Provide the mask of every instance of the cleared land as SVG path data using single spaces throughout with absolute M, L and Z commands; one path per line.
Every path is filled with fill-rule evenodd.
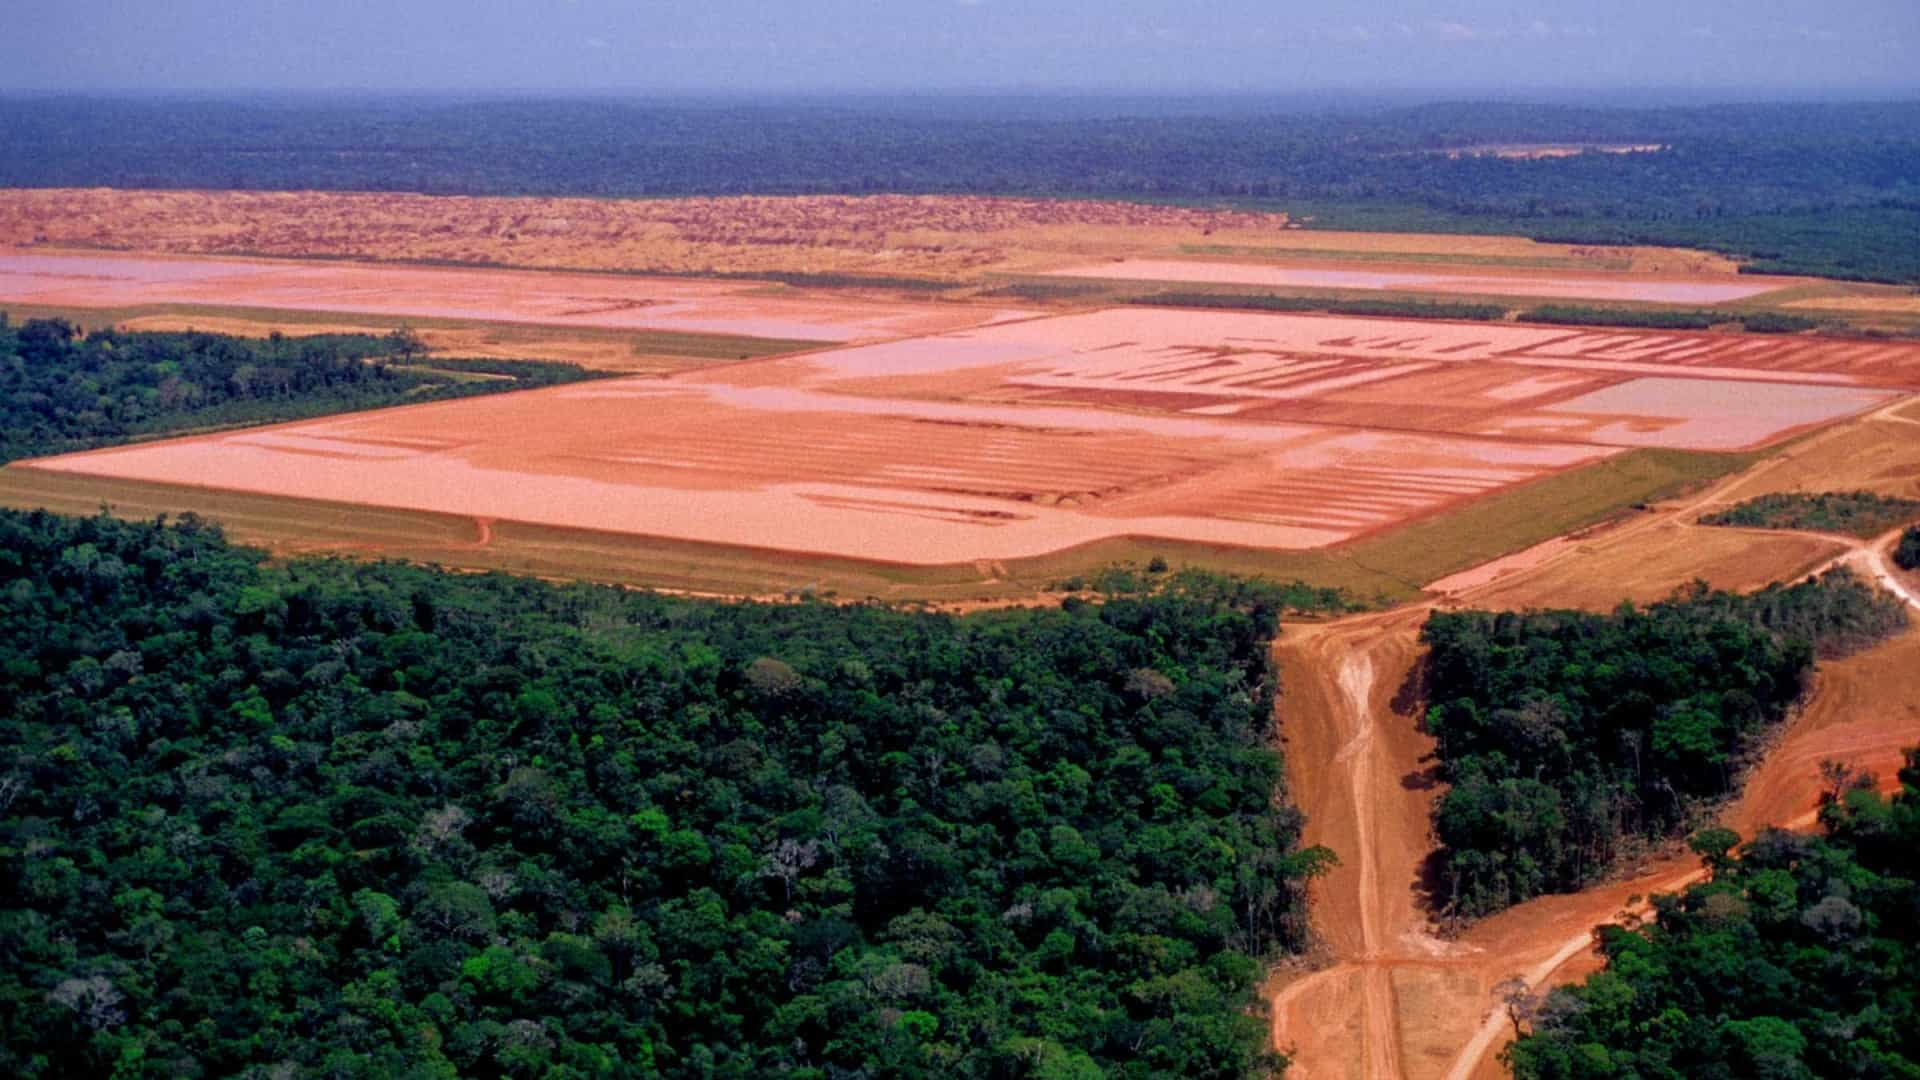
M 1623 600 L 1645 603 L 1664 599 L 1677 585 L 1699 579 L 1718 589 L 1747 592 L 1775 581 L 1796 579 L 1839 555 L 1845 548 L 1836 542 L 1798 535 L 1760 536 L 1667 523 L 1616 542 L 1570 541 L 1568 555 L 1536 574 L 1488 577 L 1488 587 L 1476 593 L 1476 602 L 1506 608 L 1567 607 L 1599 612 L 1611 611 Z M 1444 580 L 1431 586 L 1437 592 L 1455 592 Z
M 1128 259 L 1056 269 L 1050 275 L 1066 278 L 1146 282 L 1243 285 L 1271 287 L 1385 291 L 1463 295 L 1508 296 L 1686 304 L 1713 304 L 1750 298 L 1798 283 L 1790 278 L 1769 281 L 1732 277 L 1658 277 L 1624 274 L 1571 273 L 1558 270 L 1520 274 L 1487 272 L 1467 273 L 1426 270 L 1340 269 L 1192 259 Z
M 0 244 L 38 244 L 196 254 L 244 254 L 476 263 L 528 267 L 720 273 L 797 273 L 969 280 L 986 271 L 1020 272 L 1127 255 L 1170 255 L 1192 245 L 1317 252 L 1397 252 L 1444 259 L 1544 259 L 1669 273 L 1731 270 L 1733 263 L 1719 256 L 1681 249 L 1547 244 L 1514 237 L 1342 232 L 1295 228 L 1285 215 L 1113 202 L 948 196 L 830 196 L 645 199 L 463 198 L 377 193 L 140 191 L 97 189 L 0 190 Z
M 0 253 L 0 301 L 47 307 L 124 308 L 158 304 L 377 315 L 395 317 L 627 331 L 653 331 L 826 342 L 925 334 L 1025 314 L 1017 309 L 791 292 L 759 283 L 482 269 L 438 269 L 362 264 L 75 254 Z
M 867 561 L 989 582 L 1032 577 L 1119 549 L 1209 562 L 1221 549 L 1283 554 L 1225 563 L 1347 585 L 1363 596 L 1403 596 L 1425 583 L 1736 467 L 1740 459 L 1682 453 L 1756 446 L 1892 400 L 1887 382 L 1920 378 L 1920 346 L 1581 331 L 1556 328 L 1127 308 L 981 326 L 935 335 L 444 405 L 429 405 L 99 451 L 32 463 L 31 470 L 431 514 L 838 562 Z
M 1124 534 L 1271 548 L 1319 548 L 1410 516 L 1609 453 L 1600 448 L 1383 434 L 1287 424 L 1234 424 L 1075 409 L 878 401 L 798 390 L 645 379 L 514 395 L 492 409 L 417 407 L 62 457 L 35 463 L 44 470 L 226 489 L 922 565 L 1036 556 Z
M 1898 388 L 1920 386 L 1920 344 L 1806 338 L 1760 339 L 1710 333 L 1610 331 L 1493 324 L 1158 309 L 1118 309 L 971 329 L 928 339 L 809 354 L 754 367 L 769 380 L 794 380 L 847 393 L 1055 405 L 1072 404 L 1211 417 L 1620 446 L 1726 451 L 1752 447 L 1889 402 Z
M 1215 237 L 1242 243 L 1273 243 L 1288 225 L 1285 215 L 1111 202 L 955 196 L 755 196 L 658 199 L 462 198 L 380 193 L 123 191 L 118 190 L 0 190 L 0 243 L 112 248 L 192 254 L 247 254 L 471 263 L 548 268 L 716 273 L 806 273 L 955 281 L 987 268 L 1003 269 L 1111 253 L 1162 250 Z

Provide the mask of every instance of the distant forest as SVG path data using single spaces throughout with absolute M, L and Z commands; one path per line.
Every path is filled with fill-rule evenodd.
M 16 97 L 0 101 L 0 185 L 405 191 L 479 195 L 667 196 L 688 194 L 938 192 L 1224 201 L 1308 214 L 1316 226 L 1429 231 L 1513 232 L 1576 243 L 1670 243 L 1712 248 L 1751 260 L 1751 269 L 1920 283 L 1920 103 L 1634 108 L 1461 104 L 1334 112 L 1260 108 L 1233 101 L 1173 108 L 1131 101 L 1013 99 L 823 100 L 771 103 L 385 99 L 136 100 Z M 1523 143 L 1662 146 L 1659 151 L 1529 161 L 1444 151 Z

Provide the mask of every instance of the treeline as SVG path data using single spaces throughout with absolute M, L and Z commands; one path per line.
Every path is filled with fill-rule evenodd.
M 1545 225 L 1517 224 L 1538 241 L 1607 245 L 1651 244 L 1703 248 L 1750 260 L 1740 268 L 1747 273 L 1810 275 L 1867 282 L 1920 283 L 1920 208 L 1909 195 L 1858 205 L 1843 202 L 1763 213 L 1715 214 L 1700 218 L 1627 216 L 1611 220 L 1591 217 Z M 1495 226 L 1505 223 L 1495 216 L 1483 224 Z
M 1736 327 L 1749 333 L 1795 333 L 1821 328 L 1823 322 L 1796 315 L 1766 312 L 1626 308 L 1577 305 L 1545 305 L 1517 310 L 1500 304 L 1451 301 L 1356 298 L 1349 299 L 1214 291 L 1164 291 L 1124 298 L 1130 304 L 1287 312 L 1311 312 L 1369 317 L 1447 319 L 1469 321 L 1499 321 L 1514 317 L 1518 321 L 1560 325 L 1616 327 L 1664 330 L 1705 330 L 1717 327 Z M 1066 289 L 1053 294 L 1042 285 L 1023 295 L 1033 299 L 1070 299 L 1081 294 Z M 1074 286 L 1096 294 L 1113 286 L 1090 288 Z
M 1920 517 L 1920 501 L 1862 491 L 1772 493 L 1751 498 L 1726 509 L 1702 516 L 1699 520 L 1702 525 L 1833 532 L 1864 538 L 1876 537 L 1900 525 Z
M 1266 959 L 1302 943 L 1301 885 L 1331 857 L 1294 846 L 1301 819 L 1283 800 L 1281 762 L 1272 747 L 1271 610 L 1226 584 L 1166 582 L 1095 605 L 953 617 L 864 606 L 719 604 L 614 589 L 337 560 L 267 563 L 192 517 L 172 525 L 0 513 L 0 1072 L 16 1077 L 319 1074 L 345 1076 L 1244 1077 L 1271 1066 L 1254 992 Z
M 1654 309 L 1609 308 L 1577 305 L 1544 305 L 1520 311 L 1518 321 L 1555 324 L 1642 328 L 1664 330 L 1703 330 L 1720 325 L 1737 324 L 1744 331 L 1754 333 L 1794 333 L 1817 329 L 1822 325 L 1821 321 L 1801 316 L 1772 312 L 1718 311 L 1707 310 L 1685 311 Z
M 1339 613 L 1365 610 L 1366 605 L 1342 588 L 1312 585 L 1298 580 L 1285 581 L 1218 573 L 1193 566 L 1172 568 L 1163 556 L 1153 556 L 1143 567 L 1133 563 L 1116 563 L 1090 575 L 1077 575 L 1049 584 L 1051 589 L 1073 593 L 1090 591 L 1101 596 L 1123 596 L 1169 589 L 1193 598 L 1247 612 L 1259 622 L 1276 624 L 1281 615 L 1295 613 Z M 1080 602 L 1070 598 L 1065 602 L 1070 605 Z
M 1902 569 L 1912 571 L 1920 568 L 1920 525 L 1908 529 L 1903 533 L 1894 550 L 1893 557 L 1894 563 Z
M 1842 568 L 1819 577 L 1742 596 L 1696 588 L 1664 602 L 1603 615 L 1566 611 L 1524 613 L 1435 612 L 1425 624 L 1426 729 L 1436 738 L 1440 777 L 1450 788 L 1436 805 L 1436 904 L 1457 917 L 1481 916 L 1541 894 L 1575 890 L 1607 873 L 1624 853 L 1684 831 L 1703 804 L 1730 793 L 1755 742 L 1780 722 L 1800 696 L 1817 655 L 1839 655 L 1883 639 L 1907 625 L 1905 606 Z
M 123 332 L 107 329 L 83 335 L 64 319 L 34 319 L 15 326 L 0 312 L 0 461 L 87 449 L 143 436 L 188 429 L 288 420 L 403 403 L 474 395 L 593 378 L 596 374 L 571 364 L 503 361 L 435 361 L 432 369 L 411 365 L 423 351 L 417 340 L 402 331 L 386 336 L 336 334 L 252 339 L 202 333 Z M 510 376 L 484 379 L 461 378 L 463 373 Z
M 1920 104 L 1744 105 L 1705 108 L 1588 108 L 1481 103 L 1328 111 L 1241 98 L 1169 104 L 1118 99 L 795 100 L 756 103 L 387 99 L 163 100 L 15 97 L 0 101 L 0 185 L 414 191 L 440 194 L 634 196 L 693 194 L 935 192 L 1234 201 L 1292 211 L 1310 206 L 1318 226 L 1517 233 L 1584 244 L 1658 243 L 1712 248 L 1755 260 L 1755 269 L 1920 283 Z M 1659 151 L 1528 160 L 1444 151 L 1507 143 L 1661 145 Z
M 1222 293 L 1217 292 L 1162 292 L 1129 299 L 1130 304 L 1289 312 L 1310 312 L 1373 317 L 1397 317 L 1495 321 L 1505 317 L 1507 309 L 1498 305 L 1455 302 L 1376 299 L 1336 299 L 1316 297 Z
M 1834 774 L 1821 815 L 1824 836 L 1805 836 L 1769 829 L 1734 853 L 1735 834 L 1717 828 L 1694 838 L 1712 877 L 1678 895 L 1656 896 L 1652 921 L 1632 927 L 1603 926 L 1597 934 L 1608 967 L 1576 986 L 1514 999 L 1512 1015 L 1530 1030 L 1505 1052 L 1518 1080 L 1599 1080 L 1647 1077 L 1737 1078 L 1894 1077 L 1920 1075 L 1920 999 L 1914 994 L 1914 969 L 1920 961 L 1920 921 L 1914 918 L 1920 887 L 1920 751 L 1908 750 L 1901 791 L 1889 800 L 1872 789 L 1871 778 Z

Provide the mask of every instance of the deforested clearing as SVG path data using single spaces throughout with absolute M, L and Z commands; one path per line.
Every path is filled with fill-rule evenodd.
M 1636 448 L 1722 451 L 1754 447 L 1891 401 L 1899 386 L 1920 385 L 1920 346 L 1821 339 L 1749 340 L 1730 336 L 1124 308 L 1035 319 L 959 304 L 945 317 L 974 319 L 968 328 L 701 369 L 116 448 L 31 463 L 41 470 L 917 566 L 1032 558 L 1129 537 L 1279 551 L 1323 550 L 1381 534 Z M 1435 577 L 1469 564 L 1436 550 L 1419 560 Z M 1473 560 L 1501 554 L 1503 536 L 1472 537 Z M 389 306 L 406 307 L 414 295 L 399 289 Z M 1576 526 L 1607 507 L 1584 508 Z

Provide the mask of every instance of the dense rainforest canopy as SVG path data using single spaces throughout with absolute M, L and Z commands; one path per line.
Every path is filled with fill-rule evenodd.
M 1654 918 L 1642 926 L 1601 928 L 1598 941 L 1609 965 L 1582 985 L 1556 991 L 1515 1011 L 1532 1031 L 1509 1048 L 1508 1060 L 1519 1080 L 1606 1080 L 1610 1078 L 1685 1078 L 1689 1080 L 1811 1080 L 1815 1077 L 1886 1078 L 1920 1076 L 1920 917 L 1920 751 L 1909 751 L 1901 791 L 1889 800 L 1866 783 L 1836 774 L 1822 815 L 1823 837 L 1767 831 L 1733 854 L 1734 834 L 1714 829 L 1694 838 L 1711 871 L 1711 881 L 1654 900 Z
M 1119 99 L 959 98 L 741 101 L 493 100 L 263 98 L 247 100 L 8 97 L 0 100 L 0 185 L 414 191 L 439 194 L 637 196 L 696 194 L 933 192 L 1247 201 L 1311 218 L 1317 227 L 1514 233 L 1578 243 L 1663 243 L 1714 248 L 1753 259 L 1755 268 L 1920 283 L 1920 103 L 1608 108 L 1480 103 L 1306 111 L 1283 103 L 1231 98 L 1163 103 Z M 1458 150 L 1531 143 L 1660 147 L 1653 151 L 1528 160 Z
M 335 334 L 257 339 L 201 333 L 122 332 L 108 328 L 85 334 L 63 319 L 30 319 L 16 326 L 0 311 L 0 461 L 92 448 L 143 436 L 195 428 L 298 419 L 333 413 L 594 378 L 594 374 L 573 364 L 482 360 L 436 361 L 432 368 L 417 363 L 424 349 L 404 331 L 385 336 Z
M 1705 802 L 1731 792 L 1755 741 L 1779 722 L 1800 696 L 1817 654 L 1839 655 L 1887 637 L 1907 625 L 1905 606 L 1842 568 L 1819 577 L 1745 596 L 1707 591 L 1704 585 L 1642 610 L 1628 604 L 1609 616 L 1562 610 L 1526 613 L 1436 612 L 1425 623 L 1427 728 L 1437 738 L 1438 777 L 1451 786 L 1435 807 L 1437 904 L 1461 917 L 1488 914 L 1540 894 L 1577 889 L 1604 874 L 1634 845 L 1669 839 L 1689 826 Z
M 172 525 L 0 513 L 0 1071 L 8 1075 L 652 1076 L 1241 1077 L 1265 1068 L 1266 1025 L 1251 1009 L 1263 960 L 1301 944 L 1301 883 L 1331 856 L 1301 849 L 1271 742 L 1273 595 L 1262 587 L 1187 574 L 1101 604 L 960 618 L 863 606 L 722 604 L 609 589 L 337 560 L 268 564 L 191 517 Z

